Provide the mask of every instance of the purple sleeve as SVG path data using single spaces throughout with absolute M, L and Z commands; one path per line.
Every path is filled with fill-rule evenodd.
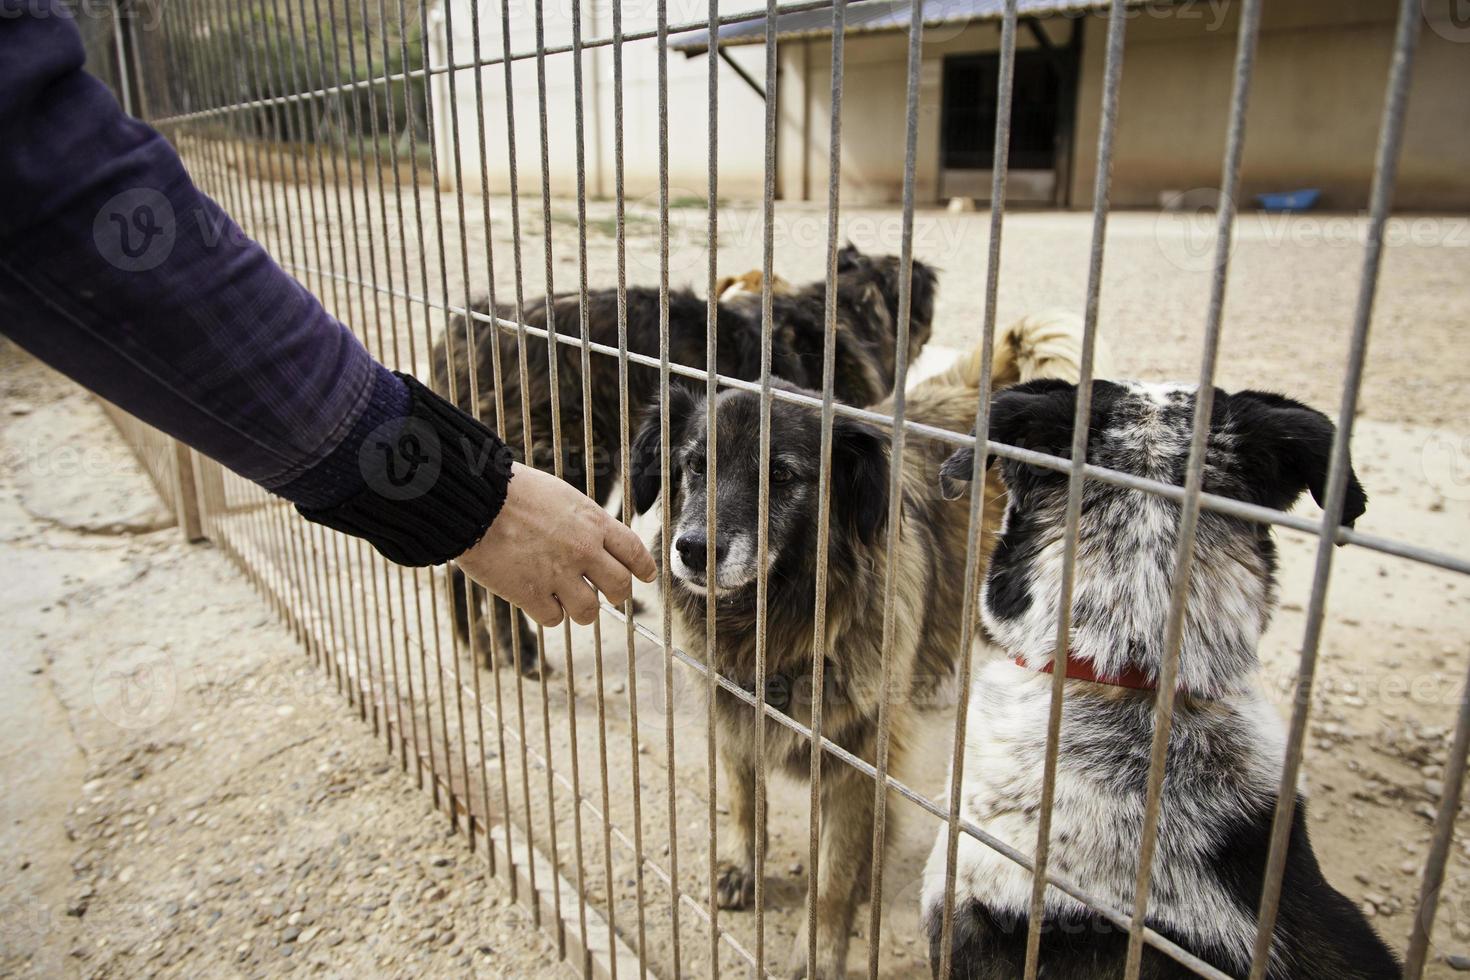
M 361 490 L 357 446 L 379 425 L 407 414 L 410 394 L 402 381 L 374 360 L 356 338 L 193 183 L 170 144 L 154 129 L 125 115 L 105 86 L 83 71 L 84 54 L 79 32 L 62 4 L 49 0 L 22 5 L 0 0 L 0 243 L 0 332 L 79 383 L 275 493 L 307 507 L 329 507 Z

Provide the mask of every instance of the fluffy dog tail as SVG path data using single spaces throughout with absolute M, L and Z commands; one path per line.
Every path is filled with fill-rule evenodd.
M 1056 310 L 1024 316 L 997 331 L 995 338 L 992 368 L 992 391 L 1037 378 L 1052 378 L 1076 383 L 1080 375 L 1084 321 L 1076 313 Z M 962 356 L 938 378 L 942 383 L 976 389 L 981 387 L 982 348 L 978 345 L 970 352 Z M 1112 376 L 1113 369 L 1107 349 L 1100 338 L 1096 341 L 1094 359 L 1094 377 L 1105 378 Z

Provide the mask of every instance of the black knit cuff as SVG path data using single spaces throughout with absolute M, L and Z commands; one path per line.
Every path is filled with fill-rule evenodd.
M 462 554 L 482 538 L 504 503 L 511 472 L 512 454 L 490 430 L 407 375 L 399 374 L 411 393 L 408 415 L 385 423 L 364 438 L 357 457 L 365 487 L 346 501 L 328 508 L 297 507 L 305 518 L 366 540 L 388 559 L 405 567 L 440 564 Z

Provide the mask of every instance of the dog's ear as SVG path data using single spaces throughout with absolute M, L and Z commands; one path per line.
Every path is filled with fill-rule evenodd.
M 992 397 L 988 440 L 1070 459 L 1076 408 L 1076 385 L 1055 379 L 1041 379 L 1007 388 Z
M 839 418 L 834 421 L 833 435 L 831 499 L 834 512 L 864 544 L 873 544 L 886 525 L 889 506 L 889 474 L 888 438 L 878 429 L 866 423 L 846 418 Z
M 910 309 L 911 330 L 927 329 L 932 322 L 938 278 L 937 272 L 925 263 L 915 260 L 912 267 Z
M 715 295 L 717 300 L 723 298 L 725 294 L 736 282 L 736 276 L 721 276 L 717 281 L 715 289 Z
M 850 271 L 857 268 L 863 257 L 863 253 L 850 241 L 839 249 L 837 257 L 837 269 L 838 273 Z
M 941 464 L 939 481 L 941 494 L 945 500 L 956 500 L 963 496 L 972 480 L 975 455 L 975 449 L 966 447 L 952 454 Z
M 1237 458 L 1246 469 L 1241 475 L 1265 505 L 1285 510 L 1306 490 L 1321 507 L 1325 504 L 1335 426 L 1323 413 L 1292 399 L 1272 393 L 1247 390 L 1236 393 L 1230 400 L 1229 423 L 1241 442 Z M 1351 528 L 1366 509 L 1367 496 L 1349 460 L 1348 482 L 1341 518 L 1342 525 Z
M 635 508 L 638 513 L 645 513 L 660 496 L 662 480 L 662 455 L 660 413 L 656 404 L 646 416 L 630 447 L 630 471 L 629 475 Z M 681 385 L 672 385 L 669 392 L 670 449 L 679 443 L 697 406 L 695 396 Z
M 630 470 L 629 477 L 635 510 L 639 513 L 645 513 L 658 498 L 661 488 L 660 420 L 656 410 L 645 414 L 644 420 L 630 447 Z
M 989 441 L 996 442 L 1070 459 L 1073 427 L 1076 409 L 1076 385 L 1055 379 L 1040 379 L 1008 388 L 993 396 L 989 421 Z M 964 495 L 973 476 L 975 448 L 967 447 L 950 455 L 940 467 L 940 492 L 945 499 L 954 500 Z M 993 453 L 984 461 L 987 468 L 996 461 Z

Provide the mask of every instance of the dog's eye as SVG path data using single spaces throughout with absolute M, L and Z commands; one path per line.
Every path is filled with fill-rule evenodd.
M 705 458 L 701 455 L 696 456 L 690 456 L 685 463 L 689 471 L 696 476 L 701 475 L 705 472 Z
M 788 468 L 778 465 L 772 468 L 770 478 L 772 483 L 777 484 L 782 484 L 790 482 L 793 478 L 793 473 Z

